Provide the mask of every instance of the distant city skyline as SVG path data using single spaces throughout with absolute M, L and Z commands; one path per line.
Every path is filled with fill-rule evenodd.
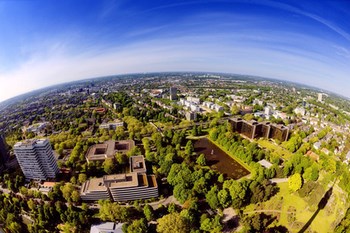
M 350 1 L 261 1 L 245 1 L 241 0 L 223 1 L 130 1 L 72 1 L 64 0 L 53 3 L 48 1 L 39 0 L 35 1 L 0 1 L 0 101 L 37 89 L 56 84 L 95 77 L 129 73 L 182 71 L 195 71 L 233 73 L 285 80 L 317 87 L 349 97 L 350 59 Z

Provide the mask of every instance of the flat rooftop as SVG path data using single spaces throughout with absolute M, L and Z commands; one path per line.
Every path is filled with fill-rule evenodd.
M 129 173 L 127 174 L 123 174 L 105 175 L 103 178 L 104 181 L 106 186 L 107 186 L 110 188 L 117 188 L 134 187 L 139 186 L 139 182 L 137 173 Z
M 140 156 L 131 156 L 129 161 L 130 165 L 130 170 L 131 172 L 146 173 L 146 167 L 145 160 L 143 155 L 138 155 Z
M 34 146 L 36 144 L 43 144 L 48 140 L 46 139 L 26 139 L 28 140 L 21 141 L 16 143 L 14 147 L 16 148 L 17 147 L 23 147 Z
M 84 183 L 81 189 L 81 191 L 85 193 L 93 191 L 107 191 L 107 187 L 104 185 L 103 178 L 93 178 Z
M 115 154 L 118 152 L 122 153 L 126 153 L 130 150 L 135 146 L 135 142 L 132 140 L 122 140 L 120 141 L 110 140 L 100 144 L 96 144 L 90 147 L 87 153 L 86 157 L 88 161 L 91 161 L 104 160 L 108 158 L 114 158 Z

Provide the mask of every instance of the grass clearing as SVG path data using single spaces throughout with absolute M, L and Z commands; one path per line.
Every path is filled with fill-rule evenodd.
M 245 208 L 243 212 L 251 212 L 255 210 L 262 210 L 262 205 L 266 211 L 266 214 L 272 214 L 278 217 L 277 223 L 287 227 L 290 232 L 298 232 L 310 219 L 316 211 L 317 207 L 313 206 L 311 208 L 305 199 L 300 197 L 298 193 L 290 193 L 288 186 L 288 182 L 287 182 L 277 184 L 280 189 L 279 193 L 266 202 L 259 206 L 250 205 Z M 337 223 L 341 220 L 345 213 L 348 205 L 343 200 L 345 200 L 343 191 L 337 186 L 335 186 L 325 208 L 320 210 L 312 222 L 308 230 L 312 230 L 314 232 L 332 232 Z
M 270 141 L 265 139 L 260 139 L 256 142 L 263 148 L 265 148 L 272 152 L 274 152 L 278 155 L 284 159 L 290 159 L 293 155 L 293 153 L 292 153 L 281 146 Z

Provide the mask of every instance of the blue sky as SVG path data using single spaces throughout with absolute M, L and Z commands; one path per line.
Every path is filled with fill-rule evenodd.
M 257 75 L 302 83 L 326 89 L 350 97 L 350 0 L 342 0 L 274 1 L 270 0 L 184 1 L 138 1 L 62 0 L 58 1 L 36 0 L 8 1 L 0 0 L 0 101 L 36 89 L 54 84 L 93 77 L 127 73 L 169 71 L 199 71 L 222 72 Z

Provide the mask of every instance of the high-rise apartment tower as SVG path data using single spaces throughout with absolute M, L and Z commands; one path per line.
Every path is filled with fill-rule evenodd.
M 16 143 L 14 147 L 14 151 L 17 158 L 19 164 L 26 179 L 45 180 L 49 178 L 55 178 L 59 170 L 50 143 L 47 139 L 33 139 Z

